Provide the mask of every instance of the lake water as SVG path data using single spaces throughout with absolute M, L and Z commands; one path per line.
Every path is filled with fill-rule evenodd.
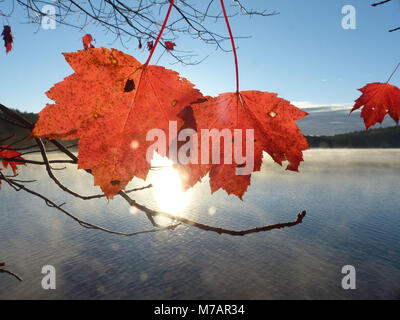
M 49 208 L 40 200 L 26 193 L 13 191 L 3 183 L 0 193 L 0 261 L 5 261 L 10 269 L 25 278 L 21 283 L 9 276 L 0 273 L 0 299 L 9 299 L 228 299 L 400 299 L 400 150 L 320 150 L 307 151 L 300 173 L 287 172 L 266 158 L 262 172 L 253 175 L 252 184 L 243 202 L 221 191 L 211 196 L 207 182 L 198 185 L 183 199 L 167 193 L 175 206 L 181 206 L 183 216 L 207 224 L 234 229 L 241 229 L 294 220 L 299 212 L 307 209 L 307 215 L 302 224 L 291 228 L 241 237 L 215 234 L 186 226 L 179 227 L 174 231 L 144 234 L 129 238 L 86 229 L 56 210 Z M 66 202 L 65 208 L 83 219 L 115 230 L 128 232 L 152 229 L 144 214 L 130 212 L 129 206 L 119 198 L 109 202 L 103 199 L 85 202 L 65 195 L 49 179 L 27 185 L 49 196 L 59 203 Z M 71 188 L 87 195 L 100 192 L 92 186 L 92 177 L 72 169 L 55 172 Z M 159 195 L 160 190 L 139 192 L 133 197 L 152 208 L 168 209 L 168 200 Z M 41 270 L 44 265 L 53 265 L 57 272 L 57 290 L 46 291 L 41 288 Z M 353 265 L 357 272 L 357 289 L 345 291 L 341 286 L 341 268 L 346 265 Z M 41 176 L 43 168 L 30 165 L 22 169 L 20 178 L 33 178 Z M 130 186 L 143 186 L 144 182 L 134 181 Z

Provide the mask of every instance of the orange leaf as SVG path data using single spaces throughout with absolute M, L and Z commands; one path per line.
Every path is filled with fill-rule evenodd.
M 379 122 L 381 124 L 388 113 L 392 119 L 397 123 L 399 123 L 400 113 L 400 89 L 393 85 L 386 83 L 369 83 L 360 90 L 362 94 L 355 102 L 355 104 L 351 112 L 363 107 L 361 116 L 364 120 L 367 131 L 372 126 Z
M 205 102 L 193 105 L 194 112 L 199 132 L 205 128 L 214 128 L 218 130 L 229 129 L 233 138 L 231 145 L 233 152 L 232 164 L 224 164 L 224 152 L 221 152 L 220 164 L 212 164 L 210 172 L 210 182 L 212 194 L 222 188 L 229 194 L 236 194 L 241 200 L 250 183 L 251 174 L 238 175 L 236 169 L 243 167 L 245 163 L 238 163 L 234 158 L 240 151 L 243 155 L 247 155 L 246 137 L 245 130 L 250 129 L 254 130 L 254 152 L 249 154 L 249 158 L 254 164 L 253 171 L 260 171 L 264 151 L 271 155 L 275 162 L 280 164 L 284 161 L 288 161 L 287 170 L 297 171 L 300 163 L 303 159 L 302 151 L 308 149 L 307 141 L 294 122 L 304 117 L 308 114 L 298 109 L 285 100 L 272 93 L 256 91 L 245 91 L 238 93 L 224 93 L 215 98 L 210 98 Z M 235 142 L 234 129 L 242 129 L 242 150 L 235 149 Z M 221 138 L 220 150 L 224 150 L 224 142 Z M 208 154 L 212 155 L 212 149 Z
M 163 130 L 168 137 L 169 121 L 177 121 L 179 129 L 183 122 L 177 115 L 184 107 L 201 98 L 202 94 L 186 79 L 179 77 L 179 73 L 157 66 L 147 66 L 140 63 L 133 57 L 115 49 L 96 48 L 89 50 L 81 50 L 76 53 L 67 53 L 63 55 L 76 72 L 55 85 L 46 95 L 56 103 L 47 105 L 40 113 L 40 117 L 32 133 L 37 137 L 70 139 L 79 138 L 78 168 L 83 169 L 91 169 L 94 176 L 95 185 L 99 185 L 107 197 L 111 198 L 126 186 L 134 176 L 145 180 L 151 165 L 146 159 L 147 148 L 155 142 L 146 141 L 146 136 L 149 131 L 156 128 Z
M 93 44 L 91 43 L 93 40 L 93 38 L 91 34 L 86 34 L 86 35 L 82 37 L 83 45 L 85 50 L 89 48 L 94 48 Z

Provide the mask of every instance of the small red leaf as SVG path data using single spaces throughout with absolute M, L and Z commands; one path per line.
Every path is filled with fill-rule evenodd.
M 7 53 L 12 50 L 13 37 L 11 32 L 11 28 L 9 25 L 5 25 L 3 29 L 3 31 L 1 35 L 3 36 L 4 44 L 6 49 L 6 53 Z
M 0 150 L 0 158 L 15 158 L 15 160 L 24 160 L 20 155 L 22 154 L 16 151 L 17 150 L 12 150 L 14 146 L 8 146 L 4 145 Z M 3 163 L 4 168 L 7 168 L 9 164 L 14 174 L 16 174 L 18 164 L 19 165 L 25 165 L 25 163 L 24 162 L 10 161 L 6 160 L 2 160 L 2 165 Z
M 94 48 L 94 46 L 91 42 L 93 41 L 93 38 L 91 34 L 85 34 L 87 35 L 83 36 L 82 41 L 83 39 L 83 45 L 85 50 L 89 48 Z
M 397 123 L 399 123 L 400 113 L 400 89 L 393 85 L 386 83 L 369 83 L 361 89 L 362 95 L 355 101 L 355 105 L 351 111 L 352 112 L 362 107 L 361 117 L 364 119 L 365 125 L 367 130 L 377 123 L 382 123 L 387 114 Z
M 173 48 L 177 45 L 175 43 L 170 41 L 166 41 L 165 44 L 166 49 L 171 51 L 175 49 Z

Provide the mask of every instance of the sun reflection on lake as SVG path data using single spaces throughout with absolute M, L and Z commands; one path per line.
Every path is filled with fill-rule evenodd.
M 177 171 L 173 167 L 173 162 L 166 158 L 164 158 L 157 154 L 156 153 L 152 161 L 152 167 L 156 167 L 151 176 L 151 182 L 153 186 L 154 195 L 160 210 L 177 216 L 182 216 L 184 208 L 190 203 L 190 192 L 183 192 L 181 180 Z

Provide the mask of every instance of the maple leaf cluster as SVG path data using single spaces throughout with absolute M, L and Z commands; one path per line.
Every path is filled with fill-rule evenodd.
M 157 150 L 161 156 L 171 157 L 170 149 L 176 144 L 179 151 L 186 143 L 175 139 L 184 129 L 191 129 L 199 135 L 204 130 L 231 133 L 232 141 L 221 139 L 218 144 L 208 144 L 208 150 L 203 150 L 198 143 L 198 158 L 207 160 L 200 163 L 192 159 L 187 163 L 177 163 L 173 166 L 179 171 L 184 189 L 191 188 L 208 174 L 212 193 L 221 189 L 242 199 L 251 182 L 251 174 L 261 170 L 264 151 L 279 165 L 288 162 L 286 170 L 297 171 L 303 159 L 303 151 L 308 150 L 308 144 L 295 122 L 305 117 L 307 113 L 297 108 L 288 101 L 279 97 L 276 93 L 257 91 L 239 91 L 239 78 L 237 58 L 234 41 L 223 0 L 220 1 L 232 44 L 235 60 L 237 87 L 236 92 L 220 94 L 216 97 L 205 97 L 191 82 L 172 70 L 148 64 L 164 30 L 174 4 L 171 0 L 168 12 L 156 41 L 147 41 L 147 49 L 151 52 L 148 59 L 144 65 L 131 56 L 115 49 L 94 48 L 92 35 L 87 34 L 82 38 L 84 50 L 72 53 L 65 53 L 64 57 L 73 69 L 74 73 L 52 87 L 46 94 L 55 104 L 49 104 L 39 113 L 40 117 L 32 133 L 33 137 L 55 139 L 79 139 L 78 168 L 92 171 L 95 185 L 100 186 L 107 198 L 111 199 L 135 177 L 145 180 L 151 168 L 152 154 L 148 154 L 154 142 L 148 141 L 147 136 L 154 128 L 164 132 L 169 143 L 164 150 Z M 398 124 L 400 116 L 400 89 L 388 83 L 390 78 L 387 83 L 370 83 L 360 90 L 363 94 L 356 101 L 352 111 L 362 108 L 361 116 L 367 129 L 378 122 L 382 122 L 388 113 Z M 10 52 L 13 39 L 10 26 L 5 26 L 2 35 L 5 42 L 6 52 Z M 248 139 L 237 140 L 236 131 L 251 132 L 251 147 L 247 146 Z M 21 157 L 17 151 L 7 149 L 0 153 L 4 157 Z M 165 51 L 174 51 L 176 44 L 169 40 L 164 42 Z M 244 174 L 238 174 L 249 160 L 253 165 L 251 171 Z M 5 167 L 10 164 L 14 174 L 20 162 L 2 162 Z M 169 132 L 171 121 L 177 124 L 177 132 Z M 225 149 L 234 150 L 227 159 Z M 138 48 L 142 50 L 142 42 L 139 38 Z M 214 161 L 215 154 L 218 159 Z
M 13 146 L 5 145 L 3 145 L 0 149 L 0 158 L 5 158 L 10 159 L 12 158 L 16 160 L 25 160 L 21 157 L 21 153 L 15 150 Z M 25 163 L 23 162 L 5 160 L 1 160 L 1 163 L 6 170 L 8 166 L 10 166 L 14 174 L 14 176 L 17 172 L 17 166 L 21 165 L 25 165 Z M 1 188 L 1 179 L 0 181 L 0 190 Z M 2 170 L 1 166 L 0 168 L 0 172 Z
M 146 179 L 151 166 L 146 153 L 153 142 L 146 141 L 146 136 L 149 131 L 155 128 L 163 130 L 167 135 L 167 141 L 171 141 L 175 137 L 169 137 L 169 121 L 177 121 L 178 132 L 188 127 L 199 132 L 203 129 L 227 129 L 233 131 L 237 129 L 254 129 L 254 171 L 260 171 L 264 150 L 279 164 L 288 161 L 287 169 L 297 171 L 302 158 L 302 151 L 308 149 L 308 143 L 294 122 L 308 115 L 274 93 L 255 91 L 248 91 L 221 94 L 217 97 L 206 97 L 188 80 L 179 76 L 177 72 L 159 66 L 142 64 L 133 57 L 115 49 L 108 49 L 101 47 L 63 54 L 75 72 L 47 91 L 47 96 L 55 102 L 46 106 L 40 113 L 40 117 L 33 131 L 34 136 L 41 138 L 79 139 L 78 169 L 91 169 L 94 176 L 95 185 L 99 185 L 107 197 L 111 198 L 125 187 L 135 177 Z M 197 164 L 175 165 L 181 174 L 185 189 L 190 188 L 209 173 L 212 192 L 223 189 L 242 198 L 250 184 L 251 174 L 240 176 L 236 175 L 236 169 L 244 164 L 232 161 L 232 164 Z M 168 156 L 168 147 L 164 156 Z M 214 150 L 209 150 L 210 156 Z

